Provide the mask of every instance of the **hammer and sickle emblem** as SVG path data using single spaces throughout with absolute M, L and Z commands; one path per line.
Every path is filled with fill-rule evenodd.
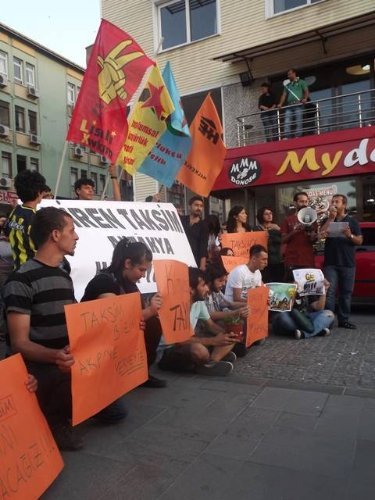
M 112 49 L 104 59 L 99 55 L 97 60 L 101 70 L 98 75 L 99 96 L 106 104 L 110 104 L 111 101 L 117 97 L 121 99 L 126 99 L 127 93 L 124 88 L 126 80 L 125 74 L 123 69 L 125 65 L 138 58 L 144 56 L 143 52 L 136 51 L 121 55 L 122 50 L 132 44 L 132 40 L 124 40 Z

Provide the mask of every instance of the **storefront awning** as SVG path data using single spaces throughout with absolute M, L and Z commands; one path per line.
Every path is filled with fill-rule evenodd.
M 239 62 L 247 59 L 251 59 L 273 53 L 286 50 L 296 46 L 300 46 L 311 42 L 320 41 L 324 44 L 327 39 L 334 36 L 372 26 L 375 28 L 375 12 L 363 15 L 324 26 L 285 38 L 253 47 L 220 55 L 212 59 L 224 62 Z

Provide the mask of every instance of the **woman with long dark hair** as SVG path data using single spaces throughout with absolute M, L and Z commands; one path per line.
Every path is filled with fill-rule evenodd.
M 248 214 L 243 206 L 239 206 L 235 205 L 237 206 L 233 206 L 229 212 L 227 222 L 226 229 L 228 233 L 232 233 L 247 232 L 252 231 L 252 229 L 247 222 L 248 218 Z
M 284 267 L 282 262 L 281 247 L 281 233 L 280 228 L 277 224 L 273 222 L 273 210 L 268 207 L 261 207 L 257 212 L 257 217 L 258 223 L 254 228 L 255 231 L 268 231 L 268 265 L 262 272 L 262 278 L 264 283 L 273 282 L 281 282 L 285 280 L 283 278 L 284 274 Z
M 208 230 L 208 258 L 210 262 L 214 262 L 218 260 L 221 247 L 220 241 L 221 227 L 219 219 L 216 215 L 210 214 L 205 218 L 204 222 L 206 223 Z
M 138 292 L 137 282 L 142 278 L 144 278 L 151 267 L 152 259 L 152 253 L 144 243 L 140 242 L 130 242 L 127 238 L 123 238 L 117 244 L 113 252 L 111 265 L 102 271 L 89 282 L 86 288 L 82 301 L 92 300 L 110 297 L 110 296 Z M 156 355 L 156 350 L 159 344 L 162 333 L 160 321 L 157 315 L 162 303 L 161 295 L 157 293 L 151 298 L 150 303 L 147 307 L 142 303 L 142 317 L 145 322 L 145 328 L 144 332 L 148 363 L 149 367 L 155 361 Z M 142 386 L 157 388 L 166 386 L 166 382 L 150 375 L 148 380 Z

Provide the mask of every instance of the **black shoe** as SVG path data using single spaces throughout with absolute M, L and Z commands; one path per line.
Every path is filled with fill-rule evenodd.
M 157 388 L 163 388 L 167 386 L 167 382 L 166 381 L 155 377 L 151 375 L 149 375 L 149 377 L 147 381 L 140 385 L 140 387 Z
M 80 436 L 78 436 L 74 428 L 66 424 L 60 424 L 52 427 L 52 433 L 57 445 L 60 450 L 65 451 L 77 451 L 83 448 L 83 442 Z
M 357 329 L 356 325 L 349 322 L 349 321 L 345 321 L 343 322 L 339 322 L 338 326 L 341 328 L 343 328 L 353 330 Z
M 106 425 L 110 425 L 119 423 L 124 420 L 128 416 L 128 412 L 123 402 L 118 400 L 109 405 L 109 406 L 105 408 L 92 417 L 96 422 Z
M 245 344 L 241 343 L 236 343 L 232 350 L 238 358 L 241 357 L 245 357 L 248 352 L 248 350 Z

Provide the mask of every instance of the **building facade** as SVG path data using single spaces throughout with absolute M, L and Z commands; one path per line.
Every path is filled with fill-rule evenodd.
M 26 168 L 39 171 L 46 177 L 47 183 L 54 191 L 58 170 L 62 157 L 67 129 L 80 88 L 84 73 L 84 69 L 6 26 L 0 24 L 0 166 L 0 201 L 5 202 L 11 201 L 14 196 L 13 180 L 17 173 Z M 96 193 L 99 197 L 106 183 L 107 165 L 106 160 L 78 145 L 69 144 L 64 160 L 60 185 L 57 195 L 66 198 L 74 197 L 73 188 L 74 183 L 80 176 L 87 176 L 94 180 L 96 187 Z
M 189 123 L 209 90 L 222 117 L 226 145 L 230 149 L 228 156 L 233 162 L 227 162 L 213 194 L 232 202 L 245 204 L 250 211 L 252 223 L 257 209 L 265 203 L 274 207 L 279 217 L 283 216 L 286 202 L 298 188 L 321 192 L 336 191 L 349 195 L 352 210 L 364 218 L 372 219 L 374 215 L 370 200 L 375 199 L 375 163 L 372 158 L 370 144 L 369 162 L 360 174 L 346 170 L 337 182 L 339 169 L 334 169 L 320 179 L 301 174 L 285 179 L 277 175 L 281 165 L 267 161 L 265 168 L 273 175 L 270 183 L 259 178 L 255 184 L 240 185 L 226 181 L 231 166 L 254 156 L 260 143 L 271 159 L 275 152 L 298 148 L 302 152 L 319 145 L 325 134 L 335 133 L 330 142 L 347 141 L 348 134 L 341 136 L 338 129 L 368 128 L 362 139 L 372 141 L 375 121 L 374 104 L 374 89 L 375 17 L 373 0 L 350 2 L 342 0 L 182 0 L 102 0 L 102 13 L 104 17 L 134 36 L 149 56 L 156 58 L 161 67 L 170 60 Z M 297 68 L 298 74 L 308 82 L 311 100 L 314 106 L 313 126 L 303 137 L 283 140 L 284 121 L 283 112 L 278 113 L 277 141 L 266 143 L 258 106 L 259 86 L 264 81 L 269 82 L 278 102 L 283 91 L 283 84 L 288 68 Z

